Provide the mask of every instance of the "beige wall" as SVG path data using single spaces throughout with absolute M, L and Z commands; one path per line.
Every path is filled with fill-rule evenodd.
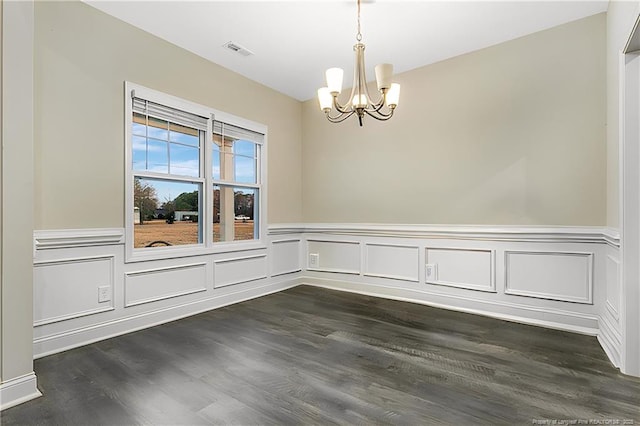
M 620 99 L 619 92 L 619 83 L 621 52 L 627 42 L 636 19 L 640 10 L 640 2 L 634 1 L 610 1 L 607 14 L 607 225 L 611 227 L 618 227 L 620 210 L 619 173 L 620 173 L 619 162 L 620 121 L 619 106 Z
M 2 100 L 2 155 L 1 180 L 2 184 L 1 265 L 1 357 L 0 373 L 3 382 L 31 373 L 33 369 L 32 355 L 33 351 L 33 248 L 33 140 L 33 56 L 24 52 L 31 52 L 33 44 L 33 3 L 29 1 L 17 2 L 9 1 L 2 4 L 2 82 L 1 86 Z
M 269 127 L 268 154 L 269 203 L 268 222 L 296 222 L 301 220 L 301 106 L 299 102 L 225 69 L 79 2 L 36 2 L 35 67 L 36 119 L 35 229 L 124 227 L 124 95 L 123 82 L 127 80 L 195 102 L 265 124 Z
M 341 222 L 584 225 L 609 225 L 617 199 L 612 192 L 612 147 L 605 145 L 605 14 L 598 15 L 396 76 L 403 88 L 398 115 L 385 124 L 368 119 L 360 129 L 353 120 L 337 126 L 326 122 L 315 100 L 300 103 L 80 3 L 38 2 L 36 8 L 35 90 L 36 94 L 35 229 L 124 227 L 123 80 L 128 80 L 269 125 L 269 222 Z
M 4 0 L 0 0 L 0 129 L 3 128 L 3 122 L 4 116 L 2 107 L 4 102 L 3 81 L 3 49 L 2 47 L 4 38 L 3 25 L 3 12 Z M 4 281 L 2 264 L 4 263 L 2 250 L 1 237 L 0 238 L 0 383 L 2 383 L 2 347 L 3 340 L 2 325 L 4 322 L 2 312 L 2 290 Z M 0 149 L 0 235 L 3 235 L 3 219 L 2 221 L 4 207 L 3 194 L 3 162 L 2 149 Z M 3 132 L 0 130 L 0 147 L 3 147 Z
M 394 118 L 383 124 L 367 118 L 363 129 L 353 120 L 337 125 L 328 123 L 313 99 L 303 104 L 303 219 L 307 222 L 344 222 L 474 224 L 604 225 L 606 221 L 605 67 L 605 14 L 601 14 L 399 75 L 395 78 L 402 86 L 401 103 Z

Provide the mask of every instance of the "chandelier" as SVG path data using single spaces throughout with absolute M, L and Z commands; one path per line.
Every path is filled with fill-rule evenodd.
M 355 58 L 354 78 L 351 93 L 346 104 L 340 104 L 338 97 L 341 92 L 344 72 L 339 68 L 331 68 L 326 71 L 326 79 L 327 87 L 318 89 L 318 98 L 321 110 L 325 113 L 328 120 L 333 123 L 338 123 L 343 121 L 355 114 L 358 118 L 360 126 L 364 125 L 362 121 L 365 114 L 379 120 L 387 120 L 393 116 L 394 111 L 398 104 L 400 91 L 400 85 L 392 82 L 393 64 L 379 64 L 375 68 L 377 87 L 381 97 L 374 103 L 367 87 L 367 81 L 365 72 L 364 55 L 365 46 L 362 42 L 362 37 L 360 23 L 360 0 L 357 0 L 357 33 L 356 38 L 357 42 L 354 46 Z M 337 112 L 332 115 L 333 108 Z

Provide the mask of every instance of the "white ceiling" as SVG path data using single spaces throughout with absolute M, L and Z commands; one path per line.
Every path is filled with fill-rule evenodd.
M 350 85 L 353 67 L 352 46 L 355 42 L 356 24 L 356 1 L 311 0 L 285 1 L 116 1 L 84 0 L 89 4 L 109 14 L 227 68 L 301 101 L 314 97 L 317 89 L 324 85 L 324 69 L 335 66 L 345 69 L 345 85 Z M 385 62 L 394 64 L 394 72 L 399 73 L 605 11 L 609 1 L 422 1 L 388 0 L 363 0 L 361 16 L 363 40 L 366 46 L 367 77 L 372 81 L 374 65 Z M 252 51 L 255 55 L 244 57 L 221 47 L 230 40 Z

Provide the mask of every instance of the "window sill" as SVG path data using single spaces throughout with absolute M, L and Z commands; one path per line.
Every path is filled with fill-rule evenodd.
M 125 263 L 143 262 L 161 260 L 202 256 L 244 251 L 263 250 L 267 248 L 266 244 L 261 240 L 255 240 L 250 242 L 240 241 L 221 243 L 217 243 L 213 246 L 209 247 L 205 247 L 202 245 L 193 245 L 177 247 L 156 247 L 148 249 L 134 249 L 127 256 Z

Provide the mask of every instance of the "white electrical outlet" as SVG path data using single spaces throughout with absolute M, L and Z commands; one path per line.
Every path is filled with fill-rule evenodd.
M 437 264 L 426 264 L 426 280 L 429 281 L 437 281 Z
M 312 268 L 318 268 L 319 266 L 319 254 L 315 253 L 311 253 L 310 255 L 309 253 L 309 267 Z
M 100 303 L 107 302 L 111 300 L 111 287 L 109 286 L 102 286 L 98 287 L 98 302 Z

